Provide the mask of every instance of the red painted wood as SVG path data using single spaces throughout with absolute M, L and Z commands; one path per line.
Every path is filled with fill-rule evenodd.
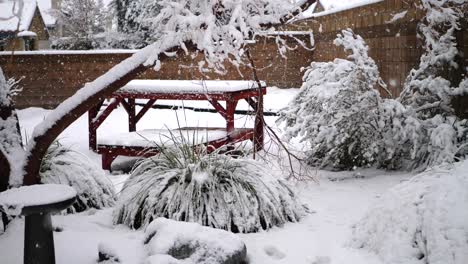
M 245 140 L 251 140 L 254 144 L 256 150 L 263 148 L 263 120 L 260 125 L 257 121 L 254 128 L 235 129 L 235 123 L 234 114 L 239 100 L 244 99 L 256 110 L 258 105 L 254 98 L 258 98 L 259 91 L 257 88 L 234 92 L 216 93 L 211 94 L 201 93 L 175 93 L 171 94 L 163 93 L 134 93 L 118 91 L 114 93 L 112 97 L 116 100 L 112 103 L 99 115 L 95 112 L 90 113 L 94 121 L 89 123 L 90 127 L 90 144 L 92 143 L 96 146 L 96 130 L 120 103 L 124 106 L 129 116 L 129 131 L 136 131 L 136 125 L 157 100 L 206 100 L 210 102 L 218 113 L 220 113 L 226 120 L 226 129 L 228 136 L 222 139 L 201 144 L 207 146 L 212 151 L 221 147 Z M 156 148 L 151 148 L 147 149 L 140 147 L 97 145 L 99 146 L 92 148 L 102 155 L 102 165 L 104 169 L 110 169 L 111 164 L 118 155 L 129 156 L 137 156 L 148 157 L 157 154 L 159 150 Z M 149 100 L 141 110 L 136 115 L 135 104 L 135 99 L 147 99 Z M 226 101 L 226 108 L 224 108 L 218 101 Z M 266 89 L 264 86 L 261 90 L 262 94 L 266 94 Z
M 128 103 L 128 108 L 127 112 L 128 114 L 129 132 L 133 132 L 136 131 L 136 123 L 137 125 L 136 116 L 135 99 L 128 99 L 127 105 Z
M 228 100 L 226 103 L 226 116 L 227 114 L 226 123 L 226 130 L 227 132 L 231 132 L 234 130 L 235 126 L 235 122 L 234 115 L 235 111 L 238 101 L 236 100 Z
M 96 106 L 91 108 L 88 112 L 88 120 L 89 140 L 89 148 L 95 151 L 97 150 L 97 129 L 93 126 L 93 121 L 96 117 L 98 115 L 99 111 L 102 106 L 104 101 L 102 101 Z
M 97 153 L 102 154 L 102 169 L 110 170 L 112 162 L 114 161 L 117 156 L 144 157 L 150 157 L 155 155 L 159 153 L 160 149 L 156 146 L 148 148 L 140 147 L 133 147 L 113 145 L 103 145 L 101 144 L 97 146 Z M 225 137 L 217 140 L 215 140 L 202 144 L 200 144 L 208 148 L 208 152 L 213 152 L 213 151 L 225 146 L 248 140 L 254 141 L 254 136 L 255 132 L 254 129 L 248 128 L 239 128 L 234 130 Z M 192 146 L 195 148 L 199 147 L 200 145 Z M 208 128 L 199 128 L 203 130 Z
M 121 98 L 115 98 L 115 100 L 110 104 L 107 107 L 102 113 L 97 115 L 97 118 L 94 119 L 96 120 L 92 120 L 92 125 L 95 129 L 99 128 L 99 127 L 111 113 L 120 103 L 123 99 Z
M 136 116 L 135 118 L 135 122 L 138 123 L 140 120 L 149 109 L 153 106 L 156 101 L 156 99 L 150 99 L 140 111 Z
M 218 113 L 222 115 L 224 117 L 222 118 L 228 119 L 227 113 L 223 106 L 220 104 L 219 103 L 217 100 L 213 99 L 209 99 L 209 101 Z
M 113 97 L 117 98 L 148 99 L 153 99 L 176 100 L 208 100 L 213 99 L 219 101 L 225 101 L 231 99 L 238 100 L 243 99 L 249 97 L 254 97 L 258 96 L 258 89 L 250 89 L 248 90 L 239 91 L 235 92 L 215 93 L 208 94 L 204 93 L 171 93 L 173 94 L 165 93 L 133 93 L 122 91 L 118 91 L 114 93 Z M 262 89 L 262 93 L 266 95 L 266 87 Z

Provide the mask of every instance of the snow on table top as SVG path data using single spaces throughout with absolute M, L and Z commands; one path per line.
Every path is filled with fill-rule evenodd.
M 56 184 L 37 184 L 39 185 L 25 186 L 8 190 L 0 193 L 0 207 L 7 213 L 11 215 L 19 215 L 23 207 L 51 204 L 71 199 L 76 196 L 76 191 L 71 186 Z
M 209 130 L 201 128 L 195 129 L 170 130 L 164 129 L 157 129 L 137 131 L 136 132 L 122 133 L 104 136 L 98 139 L 98 145 L 116 146 L 139 147 L 145 147 L 170 146 L 174 144 L 174 138 L 176 142 L 185 142 L 191 145 L 196 145 L 224 138 L 227 136 L 226 130 L 222 128 L 209 129 Z
M 20 19 L 19 31 L 24 31 L 29 30 L 30 25 L 34 16 L 35 11 L 37 6 L 35 0 L 24 0 L 24 5 L 22 10 L 19 9 L 19 1 L 5 0 L 0 2 L 0 31 L 16 31 L 18 28 L 18 17 L 14 16 L 13 11 L 13 7 L 15 12 L 21 11 Z M 16 2 L 16 5 L 13 4 Z
M 133 80 L 119 90 L 121 91 L 131 93 L 215 93 L 234 92 L 246 90 L 255 89 L 258 87 L 256 81 L 219 81 L 209 80 L 205 81 L 191 80 Z M 261 81 L 262 86 L 266 86 L 266 82 Z

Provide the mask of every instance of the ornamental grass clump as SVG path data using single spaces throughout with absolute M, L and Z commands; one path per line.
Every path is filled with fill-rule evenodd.
M 71 213 L 81 212 L 92 208 L 99 209 L 115 205 L 115 191 L 113 186 L 109 179 L 107 179 L 103 171 L 92 163 L 87 157 L 80 153 L 72 150 L 56 142 L 49 149 L 42 162 L 40 173 L 41 182 L 47 184 L 61 184 L 68 185 L 74 188 L 78 194 L 76 202 L 66 212 Z
M 235 159 L 229 156 L 217 153 L 207 154 L 205 150 L 201 152 L 186 144 L 181 143 L 169 148 L 163 148 L 161 153 L 153 157 L 143 160 L 136 165 L 124 186 L 118 202 L 114 216 L 114 223 L 119 224 L 124 224 L 136 229 L 147 226 L 150 222 L 159 217 L 163 217 L 179 221 L 195 222 L 205 226 L 227 230 L 236 233 L 249 233 L 281 225 L 287 222 L 297 222 L 305 212 L 303 205 L 299 203 L 295 194 L 284 181 L 275 178 L 257 161 L 244 158 Z

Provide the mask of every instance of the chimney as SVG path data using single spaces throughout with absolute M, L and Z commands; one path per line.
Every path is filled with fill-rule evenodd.
M 60 9 L 61 4 L 61 0 L 50 0 L 51 2 L 51 8 L 54 9 L 58 9 L 56 10 Z

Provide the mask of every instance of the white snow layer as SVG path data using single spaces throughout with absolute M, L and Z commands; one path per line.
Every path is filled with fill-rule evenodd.
M 53 16 L 52 11 L 52 1 L 54 0 L 37 0 L 37 3 L 41 13 L 41 15 L 43 19 L 46 26 L 54 26 L 56 23 L 57 19 Z
M 408 12 L 408 11 L 404 10 L 406 11 L 399 12 L 401 13 L 394 14 L 392 18 L 388 21 L 385 22 L 388 23 L 393 23 L 405 17 Z
M 416 176 L 412 179 L 398 185 L 385 194 L 354 228 L 352 246 L 358 248 L 363 248 L 376 253 L 387 263 L 418 264 L 465 264 L 468 258 L 468 160 L 448 166 L 444 166 L 429 170 Z
M 324 11 L 320 12 L 314 12 L 317 5 L 313 5 L 309 10 L 304 11 L 301 18 L 305 18 L 318 17 L 327 15 L 340 12 L 351 9 L 375 3 L 381 2 L 384 0 L 345 0 L 347 1 L 339 0 L 319 0 L 324 7 Z
M 15 30 L 24 31 L 29 30 L 30 25 L 32 21 L 37 5 L 34 0 L 22 0 L 23 4 L 21 7 L 20 1 L 6 0 L 0 2 L 0 31 L 17 31 Z
M 147 252 L 150 257 L 145 262 L 149 264 L 183 264 L 200 264 L 223 263 L 223 257 L 234 254 L 245 246 L 241 239 L 235 234 L 223 230 L 205 227 L 195 223 L 180 222 L 163 218 L 157 218 L 145 230 L 146 237 L 145 239 Z M 190 256 L 182 260 L 178 260 L 168 255 L 169 251 L 184 245 L 195 248 L 195 252 Z
M 217 94 L 227 92 L 234 92 L 259 88 L 258 87 L 257 83 L 253 81 L 238 81 L 228 80 L 224 81 L 208 80 L 203 81 L 191 80 L 133 80 L 119 90 L 130 93 L 172 93 L 188 94 L 197 93 L 215 93 Z M 266 86 L 265 81 L 260 83 L 264 87 Z
M 0 193 L 0 207 L 7 213 L 11 215 L 20 215 L 23 207 L 50 204 L 71 199 L 76 196 L 76 191 L 72 187 L 64 185 L 54 184 L 38 184 L 40 185 L 24 186 L 7 190 L 7 191 Z
M 199 129 L 178 130 L 158 129 L 151 129 L 134 132 L 113 134 L 112 135 L 103 137 L 98 139 L 98 145 L 120 146 L 151 147 L 169 146 L 174 145 L 174 142 L 185 142 L 196 145 L 221 139 L 226 138 L 228 135 L 225 129 L 220 128 L 220 129 L 209 130 L 201 128 Z

